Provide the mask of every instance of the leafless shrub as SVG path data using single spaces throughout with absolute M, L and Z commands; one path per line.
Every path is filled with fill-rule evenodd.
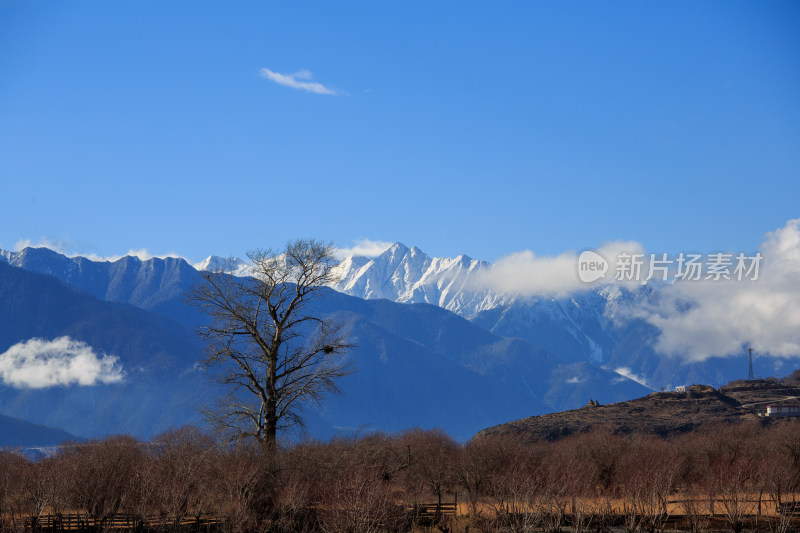
M 163 528 L 178 529 L 183 518 L 189 516 L 194 517 L 198 523 L 201 516 L 210 509 L 212 503 L 209 498 L 208 489 L 215 481 L 212 475 L 211 466 L 216 454 L 215 442 L 211 437 L 191 425 L 158 435 L 152 440 L 150 464 L 148 469 L 139 478 L 147 489 L 147 495 L 142 495 L 151 511 L 159 515 Z
M 406 514 L 403 506 L 397 503 L 397 485 L 394 481 L 394 475 L 403 462 L 391 440 L 380 434 L 355 441 L 335 441 L 327 450 L 329 459 L 326 463 L 323 481 L 324 493 L 319 495 L 318 515 L 322 531 L 360 533 L 387 531 L 400 531 L 405 529 Z
M 24 527 L 24 518 L 32 512 L 32 506 L 21 482 L 27 477 L 32 468 L 31 463 L 21 456 L 14 453 L 0 452 L 0 531 L 22 531 Z
M 400 464 L 398 471 L 399 481 L 402 485 L 405 503 L 415 510 L 420 503 L 436 502 L 437 507 L 433 517 L 427 517 L 427 521 L 443 530 L 449 527 L 448 518 L 442 511 L 442 504 L 448 495 L 451 502 L 456 500 L 456 489 L 459 453 L 460 449 L 457 443 L 442 431 L 426 431 L 415 429 L 403 433 L 399 439 L 401 447 L 397 452 L 406 454 L 405 462 Z M 416 516 L 411 517 L 420 525 L 424 522 Z
M 491 525 L 493 529 L 515 533 L 529 532 L 541 526 L 543 518 L 543 508 L 539 499 L 543 492 L 542 479 L 546 472 L 546 457 L 547 445 L 530 445 L 515 441 L 509 441 L 504 444 L 509 448 L 508 459 L 492 473 L 488 497 L 495 513 Z
M 216 497 L 216 506 L 222 517 L 222 530 L 233 533 L 266 531 L 270 523 L 271 513 L 274 507 L 274 497 L 276 486 L 276 466 L 273 455 L 264 455 L 260 447 L 255 443 L 241 442 L 221 451 L 212 470 L 218 490 Z
M 320 443 L 310 442 L 281 447 L 266 455 L 256 441 L 224 447 L 196 428 L 187 427 L 167 432 L 144 444 L 125 436 L 69 446 L 54 457 L 34 463 L 14 454 L 0 453 L 0 531 L 23 531 L 26 519 L 70 511 L 107 528 L 109 518 L 120 511 L 160 517 L 159 530 L 178 530 L 188 516 L 198 520 L 205 512 L 218 516 L 220 532 L 342 532 L 403 531 L 422 526 L 445 532 L 468 526 L 470 530 L 555 533 L 569 528 L 574 533 L 608 533 L 609 529 L 623 524 L 630 533 L 662 533 L 675 504 L 680 504 L 688 531 L 699 533 L 709 528 L 710 502 L 734 533 L 750 527 L 772 533 L 789 533 L 792 514 L 773 512 L 793 503 L 800 476 L 800 423 L 784 422 L 763 427 L 759 425 L 720 426 L 667 441 L 656 437 L 621 436 L 602 430 L 553 442 L 524 443 L 515 438 L 483 438 L 461 447 L 442 432 L 414 430 L 393 436 L 379 434 Z M 460 490 L 471 512 L 453 522 L 443 514 L 414 523 L 406 509 L 422 503 L 449 503 Z
M 84 515 L 85 519 L 92 519 L 102 523 L 124 508 L 135 506 L 137 475 L 142 468 L 145 458 L 141 445 L 133 438 L 125 436 L 118 436 L 102 440 L 68 446 L 57 458 L 59 473 L 67 477 L 69 494 L 65 505 Z
M 755 513 L 758 503 L 752 499 L 754 494 L 759 494 L 761 485 L 760 457 L 761 451 L 755 444 L 754 427 L 745 425 L 734 426 L 718 427 L 706 433 L 704 450 L 707 466 L 703 480 L 710 495 L 716 495 L 722 515 L 733 532 L 740 533 L 744 527 L 746 519 Z
M 668 504 L 668 496 L 674 492 L 681 469 L 680 458 L 671 444 L 654 437 L 639 437 L 634 439 L 624 455 L 620 467 L 621 489 L 626 530 L 632 533 L 642 530 L 650 532 L 662 532 L 671 515 Z
M 506 437 L 487 437 L 470 442 L 462 451 L 458 467 L 458 478 L 461 486 L 466 492 L 472 518 L 476 519 L 480 517 L 480 509 L 479 504 L 482 498 L 486 497 L 490 490 L 493 473 L 503 469 L 508 464 L 516 444 L 515 439 Z

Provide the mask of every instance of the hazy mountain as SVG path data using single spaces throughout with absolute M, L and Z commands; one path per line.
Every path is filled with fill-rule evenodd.
M 384 300 L 365 300 L 347 297 L 332 291 L 316 304 L 323 314 L 334 312 L 365 317 L 382 331 L 411 344 L 395 351 L 399 354 L 424 351 L 441 356 L 450 363 L 447 367 L 457 366 L 470 371 L 486 383 L 497 384 L 506 394 L 480 389 L 478 382 L 473 386 L 455 379 L 452 385 L 444 386 L 449 377 L 442 374 L 428 374 L 424 366 L 412 365 L 419 370 L 417 380 L 435 378 L 447 398 L 465 397 L 464 401 L 493 402 L 511 392 L 520 400 L 512 406 L 502 406 L 496 416 L 504 416 L 518 409 L 545 412 L 584 405 L 591 398 L 610 402 L 633 398 L 647 391 L 644 387 L 615 373 L 587 364 L 570 364 L 522 339 L 500 338 L 462 318 L 435 306 L 424 304 L 399 304 Z M 356 331 L 355 338 L 359 345 L 358 353 L 371 362 L 376 358 L 384 363 L 390 362 L 385 335 L 377 341 L 372 333 L 365 338 L 375 341 L 365 345 Z M 477 415 L 491 407 L 483 405 L 470 411 Z M 360 365 L 357 379 L 368 377 Z M 395 385 L 403 386 L 406 380 L 398 380 Z M 356 357 L 357 364 L 362 365 L 362 357 Z
M 0 263 L 0 355 L 16 344 L 37 338 L 50 341 L 65 336 L 88 345 L 95 353 L 117 356 L 125 376 L 122 382 L 89 386 L 57 386 L 46 388 L 18 388 L 0 383 L 0 413 L 33 422 L 58 427 L 82 437 L 90 437 L 109 433 L 130 433 L 143 436 L 198 419 L 195 408 L 208 392 L 204 377 L 194 367 L 202 348 L 191 329 L 160 315 L 128 305 L 102 301 L 87 293 L 63 283 L 51 276 L 32 272 Z
M 78 439 L 75 436 L 61 429 L 31 423 L 26 421 L 11 417 L 0 415 L 0 448 L 6 447 L 49 446 L 56 445 L 65 441 L 73 441 Z
M 566 298 L 527 297 L 494 292 L 481 287 L 476 279 L 490 264 L 463 256 L 452 258 L 429 257 L 418 248 L 396 243 L 378 257 L 345 257 L 338 268 L 343 280 L 333 286 L 336 290 L 356 297 L 371 300 L 384 298 L 398 303 L 428 303 L 456 313 L 497 336 L 521 338 L 569 363 L 585 362 L 638 379 L 654 389 L 692 383 L 722 384 L 746 376 L 747 362 L 744 352 L 741 358 L 712 358 L 700 363 L 686 363 L 682 358 L 659 355 L 652 349 L 659 332 L 642 320 L 619 321 L 617 310 L 629 306 L 635 307 L 658 297 L 658 291 L 648 286 L 641 287 L 634 292 L 609 287 L 581 292 Z M 229 260 L 213 256 L 193 266 L 178 258 L 140 260 L 134 256 L 112 261 L 93 261 L 79 257 L 69 258 L 45 248 L 28 248 L 19 252 L 0 251 L 0 259 L 29 270 L 50 274 L 103 300 L 129 303 L 161 314 L 192 328 L 206 319 L 198 310 L 183 303 L 183 294 L 199 277 L 198 269 L 216 269 L 227 265 Z M 764 376 L 785 374 L 798 365 L 798 360 L 756 358 L 755 373 Z M 232 265 L 237 274 L 246 274 L 250 269 L 245 261 L 234 258 Z

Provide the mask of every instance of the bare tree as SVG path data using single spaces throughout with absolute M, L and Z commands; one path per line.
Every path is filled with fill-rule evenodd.
M 205 413 L 217 427 L 227 431 L 232 439 L 255 438 L 265 451 L 274 449 L 277 431 L 303 422 L 299 410 L 309 402 L 317 403 L 329 393 L 338 392 L 335 381 L 349 372 L 342 355 L 351 347 L 339 323 L 315 315 L 308 305 L 312 298 L 335 279 L 332 245 L 314 240 L 296 240 L 288 243 L 282 251 L 258 250 L 247 253 L 253 265 L 253 277 L 235 277 L 232 270 L 202 273 L 203 279 L 189 294 L 188 300 L 209 315 L 212 323 L 200 329 L 200 334 L 209 341 L 209 351 L 204 363 L 220 370 L 218 380 L 229 388 L 228 395 L 214 408 Z

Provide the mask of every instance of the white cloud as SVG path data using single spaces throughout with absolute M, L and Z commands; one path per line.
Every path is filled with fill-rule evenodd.
M 337 95 L 341 93 L 313 80 L 313 76 L 311 72 L 307 70 L 301 70 L 292 74 L 282 74 L 266 68 L 260 68 L 260 76 L 280 85 L 312 93 L 316 94 L 333 95 Z
M 635 374 L 630 367 L 619 367 L 614 370 L 615 372 L 646 387 L 650 388 L 645 377 L 643 375 Z M 618 381 L 614 380 L 615 384 Z
M 699 361 L 714 356 L 742 355 L 746 345 L 751 345 L 759 355 L 778 357 L 800 356 L 800 218 L 789 221 L 784 227 L 767 234 L 760 250 L 763 257 L 758 280 L 685 281 L 673 283 L 662 290 L 657 301 L 626 310 L 629 316 L 642 318 L 659 329 L 660 334 L 654 348 L 660 353 L 684 358 L 691 361 Z
M 783 228 L 767 234 L 759 250 L 763 257 L 758 279 L 674 282 L 661 287 L 656 299 L 615 310 L 616 318 L 641 318 L 656 327 L 660 333 L 654 347 L 660 354 L 681 357 L 690 361 L 700 361 L 709 357 L 742 355 L 745 345 L 752 345 L 758 355 L 776 357 L 800 357 L 800 219 L 790 220 Z M 590 288 L 597 289 L 600 282 L 588 284 L 579 281 L 576 265 L 578 254 L 571 251 L 555 256 L 538 256 L 530 251 L 522 251 L 503 257 L 489 268 L 476 274 L 473 288 L 486 289 L 502 293 L 563 298 Z M 633 254 L 644 253 L 643 247 L 638 242 L 611 242 L 597 250 L 609 263 L 605 283 L 621 284 L 613 279 L 618 254 L 623 251 Z M 646 386 L 647 380 L 623 367 L 615 371 Z M 648 255 L 645 253 L 642 274 L 648 271 Z M 642 282 L 630 281 L 623 285 L 632 288 Z
M 578 276 L 577 267 L 578 253 L 571 251 L 555 256 L 537 256 L 531 251 L 526 250 L 508 255 L 498 260 L 486 270 L 477 273 L 473 281 L 475 288 L 489 289 L 497 292 L 530 296 L 547 296 L 562 297 L 594 287 L 581 281 Z M 640 243 L 615 241 L 604 245 L 596 251 L 609 260 L 609 272 L 613 273 L 615 269 L 614 259 L 619 252 L 639 253 L 643 249 Z
M 566 383 L 573 384 L 579 384 L 585 381 L 577 376 L 574 376 L 566 380 Z
M 116 356 L 102 354 L 100 358 L 88 344 L 63 336 L 50 341 L 35 338 L 16 344 L 0 355 L 0 378 L 5 384 L 19 388 L 43 388 L 61 385 L 65 386 L 75 384 L 83 386 L 94 385 L 98 383 L 114 383 L 122 380 L 123 374 Z
M 783 358 L 800 356 L 800 219 L 794 219 L 778 230 L 767 234 L 759 250 L 763 258 L 757 280 L 682 281 L 661 285 L 656 298 L 615 309 L 615 319 L 640 318 L 655 326 L 660 332 L 654 347 L 660 354 L 680 357 L 689 361 L 700 361 L 710 357 L 743 355 L 745 345 L 751 345 L 760 356 Z M 473 288 L 491 290 L 502 293 L 563 298 L 590 288 L 595 290 L 603 281 L 587 285 L 579 280 L 576 265 L 578 254 L 571 251 L 555 256 L 538 256 L 530 251 L 522 251 L 502 258 L 489 268 L 476 274 Z M 638 242 L 611 242 L 597 250 L 609 263 L 605 282 L 634 288 L 640 281 L 619 282 L 614 280 L 617 255 L 623 251 L 632 254 L 644 253 L 643 247 Z M 646 386 L 647 380 L 623 367 L 615 371 Z M 649 255 L 645 254 L 641 270 L 643 277 L 647 273 Z M 750 257 L 754 253 L 743 251 Z
M 379 255 L 391 247 L 394 243 L 387 241 L 364 239 L 359 239 L 354 241 L 354 245 L 348 248 L 337 248 L 335 254 L 336 258 L 341 260 L 342 259 L 349 256 L 360 256 L 373 257 Z

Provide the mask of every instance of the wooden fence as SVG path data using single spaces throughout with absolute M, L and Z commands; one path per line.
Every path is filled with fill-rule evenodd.
M 780 515 L 789 516 L 800 516 L 800 502 L 782 502 L 778 507 L 778 511 Z
M 160 528 L 164 526 L 181 530 L 194 531 L 210 530 L 212 526 L 217 524 L 217 517 L 213 515 L 203 515 L 199 517 L 184 517 L 177 523 L 173 520 L 169 520 L 157 515 L 144 516 L 136 514 L 122 513 L 117 513 L 109 517 L 97 518 L 82 513 L 70 513 L 68 514 L 44 515 L 37 517 L 29 517 L 25 519 L 25 530 L 33 532 L 91 531 L 121 531 L 146 530 Z

